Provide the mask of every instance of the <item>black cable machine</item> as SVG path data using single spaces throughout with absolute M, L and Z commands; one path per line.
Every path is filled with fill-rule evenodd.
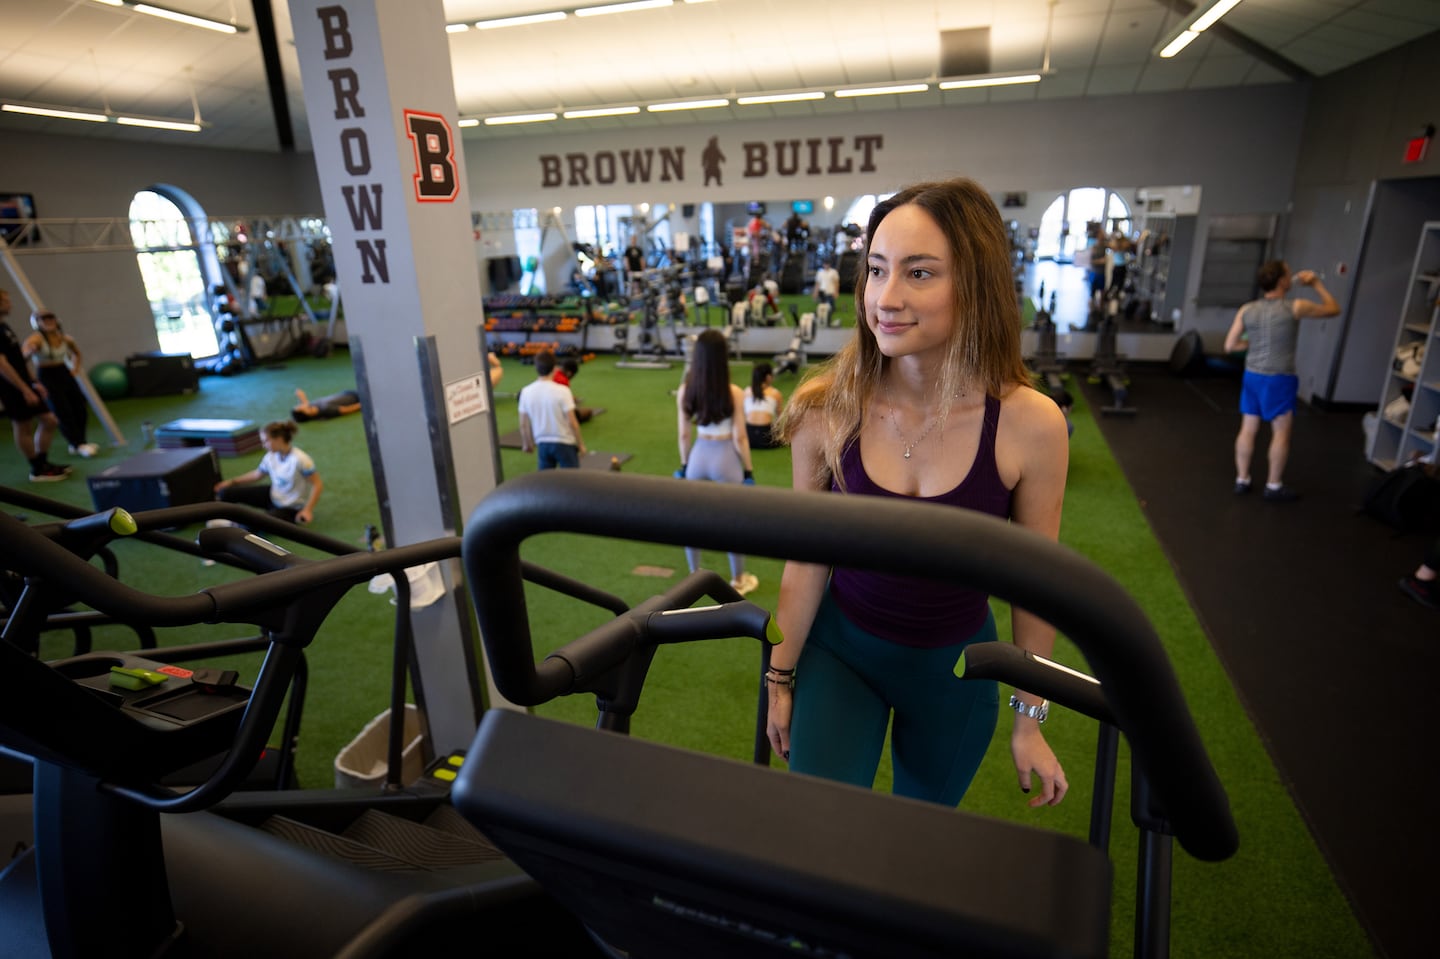
M 24 580 L 0 640 L 0 752 L 33 764 L 34 844 L 0 872 L 0 940 L 8 957 L 346 956 L 363 959 L 412 954 L 419 936 L 480 930 L 501 952 L 585 955 L 590 941 L 564 911 L 472 828 L 430 843 L 421 863 L 337 857 L 351 841 L 328 827 L 373 823 L 404 842 L 448 805 L 448 788 L 398 786 L 399 735 L 392 735 L 390 781 L 381 789 L 235 793 L 257 763 L 315 633 L 346 590 L 383 572 L 395 574 L 398 607 L 408 603 L 406 568 L 458 556 L 458 536 L 372 553 L 341 543 L 347 554 L 311 561 L 238 526 L 203 529 L 192 551 L 259 574 L 178 597 L 152 596 L 118 581 L 81 557 L 95 544 L 117 536 L 164 537 L 161 531 L 219 518 L 314 541 L 327 539 L 242 506 L 208 503 L 130 514 L 120 510 L 35 527 L 0 512 L 0 570 Z M 59 603 L 84 603 L 117 622 L 173 627 L 204 623 L 240 623 L 261 627 L 264 660 L 251 688 L 222 673 L 176 666 L 196 654 L 236 651 L 231 643 L 87 655 L 43 663 L 25 649 Z M 198 786 L 174 788 L 164 785 L 175 773 L 204 764 Z M 397 630 L 396 674 L 402 674 L 408 651 Z M 133 689 L 111 678 L 117 666 L 136 683 Z

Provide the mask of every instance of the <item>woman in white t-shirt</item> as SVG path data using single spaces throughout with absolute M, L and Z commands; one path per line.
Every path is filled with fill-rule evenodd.
M 308 524 L 314 519 L 314 508 L 323 489 L 323 482 L 310 456 L 291 443 L 299 427 L 294 421 L 272 421 L 262 429 L 262 443 L 266 452 L 257 468 L 232 479 L 222 480 L 214 487 L 218 499 L 262 509 L 275 516 L 300 524 Z M 267 485 L 248 485 L 258 484 L 267 479 Z

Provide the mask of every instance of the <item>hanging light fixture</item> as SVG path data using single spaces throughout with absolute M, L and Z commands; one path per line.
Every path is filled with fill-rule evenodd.
M 247 33 L 249 28 L 238 24 L 203 17 L 177 10 L 158 4 L 133 0 L 93 0 L 105 6 L 128 8 L 136 12 L 186 25 L 228 34 Z
M 1202 33 L 1237 6 L 1242 0 L 1212 0 L 1212 2 L 1196 9 L 1188 16 L 1177 23 L 1153 49 L 1154 53 L 1162 58 L 1172 58 L 1184 49 Z

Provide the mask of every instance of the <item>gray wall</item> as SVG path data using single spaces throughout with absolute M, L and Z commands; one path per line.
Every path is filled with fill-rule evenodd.
M 1355 96 L 1342 82 L 1322 86 L 1282 85 L 1108 98 L 1031 101 L 901 113 L 869 110 L 826 117 L 721 125 L 711 130 L 701 125 L 561 135 L 470 139 L 465 150 L 473 207 L 487 211 L 614 202 L 720 203 L 850 196 L 885 191 L 923 177 L 966 174 L 994 192 L 1026 191 L 1029 206 L 1005 214 L 1033 226 L 1051 199 L 1073 186 L 1198 184 L 1203 188 L 1192 265 L 1201 261 L 1210 217 L 1234 214 L 1284 214 L 1297 188 L 1296 165 L 1304 137 L 1306 161 L 1319 152 L 1320 118 L 1336 114 L 1328 99 Z M 132 193 L 160 181 L 190 192 L 211 215 L 318 212 L 320 205 L 311 156 L 240 153 L 36 135 L 7 137 L 0 189 L 34 193 L 40 216 L 125 217 Z M 123 253 L 25 257 L 21 262 L 47 303 L 62 314 L 95 363 L 156 346 L 134 258 Z M 544 187 L 539 159 L 542 155 L 641 149 L 683 145 L 688 160 L 685 179 L 637 187 L 625 184 Z M 745 142 L 882 135 L 873 170 L 843 174 L 743 177 Z M 1400 66 L 1389 62 L 1362 66 L 1377 97 L 1391 97 L 1415 57 L 1402 52 Z M 705 186 L 698 159 L 710 136 L 717 136 L 727 156 L 723 186 Z M 1229 316 L 1198 316 L 1191 305 L 1199 267 L 1191 266 L 1182 328 L 1223 329 Z M 1331 189 L 1335 174 L 1307 169 L 1306 190 Z M 1381 154 L 1398 153 L 1398 146 L 1350 161 L 1346 166 L 1379 168 Z M 1363 198 L 1374 169 L 1340 185 Z M 1329 123 L 1340 143 L 1348 142 L 1344 118 Z M 1349 107 L 1373 119 L 1375 105 Z M 1335 261 L 1338 252 L 1314 262 Z
M 674 203 L 772 201 L 885 192 L 920 179 L 964 174 L 975 178 L 995 193 L 1125 183 L 1140 185 L 1204 184 L 1206 204 L 1221 212 L 1254 212 L 1259 204 L 1282 205 L 1289 197 L 1307 89 L 1299 84 L 1106 98 L 1027 101 L 921 110 L 875 111 L 706 126 L 700 113 L 693 125 L 467 140 L 466 156 L 473 200 L 480 209 L 667 200 Z M 840 145 L 842 161 L 853 160 L 851 173 L 828 172 L 828 150 L 821 146 L 821 172 L 808 174 L 808 155 L 802 146 L 802 169 L 791 177 L 777 174 L 773 153 L 774 142 L 884 137 L 872 154 L 874 170 L 866 173 L 850 141 Z M 663 181 L 658 161 L 647 183 L 628 182 L 622 171 L 605 184 L 593 175 L 596 155 L 660 151 L 664 148 L 684 158 L 682 172 Z M 721 184 L 706 184 L 700 158 L 712 135 L 726 157 Z M 570 153 L 585 156 L 592 173 L 588 188 L 570 187 L 564 161 Z M 766 176 L 746 176 L 746 143 L 772 147 Z M 546 184 L 546 157 L 561 157 L 562 185 Z M 1037 223 L 1045 204 L 1032 194 L 1029 207 Z M 1247 145 L 1258 142 L 1268 145 L 1259 157 Z
M 1295 268 L 1310 267 L 1325 272 L 1327 285 L 1347 309 L 1339 318 L 1306 324 L 1302 331 L 1298 357 L 1302 396 L 1342 403 L 1378 403 L 1399 318 L 1399 305 L 1419 237 L 1419 221 L 1440 218 L 1440 153 L 1433 145 L 1425 162 L 1403 164 L 1404 143 L 1427 123 L 1440 123 L 1440 34 L 1433 34 L 1387 54 L 1316 81 L 1301 140 L 1293 205 L 1281 252 Z
M 0 191 L 33 194 L 39 218 L 97 218 L 126 220 L 134 194 L 158 184 L 174 185 L 192 195 L 210 216 L 319 212 L 320 206 L 313 156 L 205 149 L 68 136 L 7 133 L 0 156 Z M 159 348 L 154 325 L 134 252 L 60 253 L 28 252 L 22 247 L 13 252 L 16 261 L 45 305 L 59 314 L 67 331 L 77 337 L 88 366 Z M 28 327 L 28 309 L 11 277 L 0 267 L 0 284 L 11 291 L 14 302 L 11 325 L 17 334 Z
M 484 211 L 524 206 L 567 209 L 576 204 L 660 202 L 734 204 L 756 199 L 772 202 L 772 222 L 778 226 L 790 199 L 816 200 L 815 226 L 837 223 L 850 197 L 892 191 L 915 180 L 964 174 L 978 180 L 996 196 L 1006 192 L 1027 192 L 1027 206 L 1002 211 L 1025 226 L 1036 226 L 1051 201 L 1075 186 L 1102 186 L 1120 189 L 1132 200 L 1135 187 L 1197 183 L 1203 190 L 1196 223 L 1195 250 L 1203 251 L 1210 217 L 1234 214 L 1283 214 L 1290 199 L 1309 87 L 1293 84 L 1107 98 L 1025 101 L 929 110 L 877 111 L 707 126 L 699 113 L 695 125 L 478 139 L 467 143 L 466 157 L 473 203 Z M 1185 312 L 1180 325 L 1222 334 L 1234 311 L 1197 311 L 1192 307 L 1199 269 L 1183 283 Z M 808 174 L 807 141 L 846 138 L 839 151 L 850 172 Z M 663 149 L 683 161 L 663 171 L 657 158 L 647 179 L 625 177 L 622 156 L 640 153 L 658 157 Z M 800 170 L 789 177 L 777 173 L 774 143 L 800 141 Z M 720 183 L 707 183 L 700 157 L 713 136 L 726 158 Z M 852 140 L 858 135 L 880 138 L 870 171 L 863 170 Z M 746 176 L 748 154 L 763 151 L 767 158 L 764 176 Z M 572 185 L 571 156 L 588 173 L 586 185 Z M 825 194 L 838 197 L 834 215 L 824 215 L 819 202 Z M 616 168 L 615 176 L 596 175 L 602 157 Z M 820 147 L 823 169 L 830 155 Z

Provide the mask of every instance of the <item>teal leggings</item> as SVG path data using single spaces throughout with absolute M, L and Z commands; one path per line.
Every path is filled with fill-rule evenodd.
M 960 679 L 952 672 L 965 644 L 998 640 L 992 614 L 976 634 L 960 644 L 936 648 L 911 648 L 882 639 L 857 628 L 836 608 L 827 590 L 798 663 L 790 739 L 790 770 L 872 789 L 892 711 L 895 719 L 891 737 L 895 794 L 951 806 L 957 805 L 972 781 L 996 728 L 999 689 L 994 681 Z

